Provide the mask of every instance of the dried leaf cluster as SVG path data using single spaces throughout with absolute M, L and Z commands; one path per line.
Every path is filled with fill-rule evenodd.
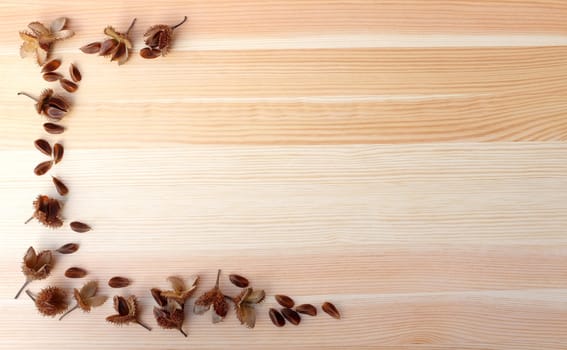
M 73 296 L 76 302 L 76 305 L 61 316 L 59 320 L 61 320 L 67 315 L 71 312 L 80 307 L 84 312 L 90 312 L 93 307 L 97 307 L 102 305 L 106 302 L 107 298 L 106 296 L 97 295 L 98 283 L 97 281 L 90 281 L 83 285 L 83 286 L 80 290 L 75 288 Z
M 133 47 L 132 43 L 129 38 L 129 33 L 136 21 L 135 18 L 126 32 L 124 33 L 116 31 L 113 27 L 109 26 L 104 29 L 104 34 L 110 37 L 102 42 L 94 42 L 86 45 L 80 48 L 84 53 L 91 54 L 97 53 L 102 56 L 110 56 L 111 61 L 117 61 L 119 66 L 123 64 L 129 59 L 129 52 Z
M 211 289 L 199 297 L 196 301 L 194 305 L 193 312 L 196 314 L 203 314 L 213 307 L 212 318 L 212 322 L 215 323 L 221 322 L 227 314 L 229 308 L 224 295 L 219 287 L 219 282 L 221 270 L 218 270 L 215 286 Z
M 137 300 L 134 295 L 131 295 L 127 298 L 120 296 L 114 296 L 113 300 L 114 302 L 114 308 L 116 311 L 118 313 L 107 317 L 106 320 L 111 323 L 118 325 L 123 325 L 132 323 L 136 323 L 143 327 L 149 331 L 152 329 L 138 320 L 138 309 Z
M 67 297 L 67 293 L 62 289 L 58 287 L 51 286 L 43 289 L 35 296 L 28 290 L 25 291 L 35 303 L 36 307 L 40 313 L 45 316 L 49 316 L 53 317 L 64 312 L 68 307 Z
M 52 89 L 46 89 L 41 93 L 39 98 L 36 98 L 24 92 L 19 92 L 18 95 L 23 95 L 28 97 L 36 101 L 35 107 L 38 114 L 43 115 L 49 119 L 53 121 L 61 121 L 62 119 L 69 110 L 70 106 L 66 100 L 62 96 L 56 95 Z
M 145 32 L 144 37 L 145 37 L 144 42 L 148 47 L 142 49 L 140 52 L 141 57 L 148 59 L 152 59 L 160 56 L 166 56 L 170 49 L 174 30 L 187 21 L 187 15 L 181 22 L 173 26 L 165 25 L 155 25 L 151 27 Z
M 45 226 L 51 228 L 57 228 L 63 226 L 63 221 L 61 217 L 61 213 L 62 205 L 57 199 L 51 198 L 46 195 L 39 195 L 33 203 L 34 208 L 34 212 L 32 216 L 25 222 L 28 223 L 31 219 L 35 218 L 41 223 Z
M 26 280 L 14 298 L 17 299 L 25 287 L 34 280 L 42 280 L 49 276 L 53 267 L 54 263 L 52 252 L 49 250 L 43 250 L 38 255 L 33 247 L 29 247 L 24 256 L 22 266 L 22 271 L 26 279 Z
M 255 328 L 256 316 L 255 305 L 261 303 L 265 298 L 265 294 L 264 290 L 254 290 L 250 287 L 245 287 L 239 295 L 233 298 L 233 300 L 237 317 L 241 324 L 242 324 L 249 328 Z
M 20 54 L 22 58 L 29 56 L 35 56 L 37 62 L 40 66 L 44 64 L 49 56 L 49 52 L 53 43 L 59 40 L 64 40 L 73 36 L 74 32 L 65 28 L 67 20 L 65 17 L 60 17 L 53 21 L 49 27 L 49 28 L 39 22 L 32 22 L 28 24 L 29 30 L 23 31 L 20 32 L 20 38 L 24 41 L 20 48 Z
M 187 338 L 187 333 L 182 329 L 185 318 L 185 302 L 194 292 L 197 286 L 200 277 L 196 276 L 188 289 L 185 283 L 181 278 L 174 276 L 170 276 L 168 279 L 172 286 L 172 290 L 167 290 L 163 291 L 157 288 L 154 288 L 150 291 L 153 297 L 159 307 L 154 307 L 153 312 L 155 318 L 159 326 L 165 329 L 177 329 Z

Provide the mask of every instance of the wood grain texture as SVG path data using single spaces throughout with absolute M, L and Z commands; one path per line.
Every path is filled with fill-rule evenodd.
M 371 349 L 398 350 L 469 349 L 564 349 L 567 341 L 567 143 L 567 1 L 413 1 L 291 1 L 163 1 L 158 3 L 97 0 L 76 2 L 30 0 L 0 2 L 0 33 L 4 39 L 0 52 L 0 100 L 3 109 L 0 136 L 1 251 L 0 262 L 0 349 L 184 349 L 190 347 L 202 349 Z M 101 281 L 101 294 L 137 294 L 141 301 L 141 318 L 155 329 L 150 333 L 137 326 L 115 327 L 103 321 L 113 310 L 110 302 L 88 314 L 76 312 L 62 322 L 39 316 L 28 298 L 12 299 L 23 280 L 19 265 L 27 246 L 52 250 L 68 242 L 81 243 L 75 255 L 59 256 L 51 278 L 29 285 L 34 292 L 49 284 L 71 289 L 83 283 L 62 276 L 70 265 L 86 268 L 89 278 Z M 255 330 L 241 328 L 231 311 L 225 322 L 212 326 L 209 317 L 187 314 L 188 339 L 154 325 L 150 287 L 167 287 L 167 275 L 201 275 L 200 293 L 212 286 L 216 269 L 248 276 L 254 287 L 266 289 L 268 300 L 260 307 Z M 35 94 L 54 85 L 43 81 L 32 59 L 19 59 L 17 31 L 33 20 L 48 22 L 63 14 L 78 35 L 56 45 L 52 56 L 63 58 L 63 73 L 74 62 L 84 75 L 61 135 L 45 135 L 31 101 L 15 94 L 20 90 Z M 32 199 L 40 193 L 57 195 L 49 177 L 36 177 L 31 170 L 45 157 L 35 150 L 32 143 L 39 136 L 65 144 L 65 159 L 49 173 L 63 180 L 71 190 L 64 207 L 65 219 L 88 222 L 94 231 L 76 234 L 67 227 L 56 231 L 23 222 L 30 216 Z M 134 16 L 139 19 L 133 31 L 135 54 L 124 67 L 77 51 L 83 44 L 102 39 L 102 29 L 109 24 L 123 30 Z M 272 327 L 267 314 L 277 293 L 289 294 L 301 303 L 335 302 L 344 317 L 339 322 L 322 313 L 315 318 L 305 317 L 300 326 Z M 176 23 L 185 13 L 191 20 L 178 30 L 171 55 L 150 62 L 137 57 L 145 28 L 156 23 Z M 133 285 L 117 292 L 105 284 L 115 274 L 129 277 Z M 227 295 L 239 292 L 225 278 L 222 283 Z

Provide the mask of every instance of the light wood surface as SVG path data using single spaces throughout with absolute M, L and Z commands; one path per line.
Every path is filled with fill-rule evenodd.
M 567 1 L 525 1 L 355 1 L 106 1 L 6 1 L 0 2 L 0 103 L 3 111 L 0 132 L 1 255 L 0 267 L 0 349 L 294 349 L 309 348 L 414 350 L 451 349 L 564 349 L 567 345 L 567 45 Z M 110 302 L 88 314 L 75 312 L 62 322 L 40 316 L 28 298 L 12 299 L 24 279 L 19 267 L 26 248 L 53 249 L 69 241 L 82 244 L 77 254 L 59 257 L 51 278 L 29 285 L 33 292 L 49 284 L 73 289 L 84 282 L 62 277 L 68 266 L 81 266 L 102 283 L 101 294 L 136 294 L 141 300 L 141 319 L 154 328 L 151 334 L 137 326 L 116 327 L 103 321 L 113 310 Z M 167 286 L 167 275 L 201 275 L 200 294 L 212 286 L 217 269 L 244 274 L 269 294 L 266 303 L 259 307 L 257 326 L 253 331 L 240 326 L 231 311 L 224 323 L 212 326 L 209 316 L 187 315 L 188 339 L 157 327 L 153 318 L 149 288 Z M 44 133 L 31 101 L 15 94 L 20 90 L 35 94 L 56 84 L 44 82 L 32 59 L 20 59 L 18 32 L 34 19 L 47 23 L 59 16 L 67 16 L 77 36 L 56 44 L 53 56 L 63 58 L 63 71 L 74 61 L 84 76 L 64 124 L 69 130 L 57 138 Z M 36 177 L 31 170 L 44 157 L 32 147 L 38 137 L 62 141 L 66 148 L 65 159 L 50 172 L 67 182 L 71 192 L 65 202 L 64 217 L 92 224 L 94 231 L 83 234 L 42 228 L 37 222 L 22 225 L 31 213 L 31 202 L 38 193 L 56 195 L 48 176 Z M 273 327 L 266 314 L 278 292 L 293 296 L 300 303 L 334 302 L 344 315 L 340 322 L 325 315 L 304 319 L 300 326 Z M 78 51 L 79 46 L 102 39 L 106 24 L 124 31 L 133 17 L 139 18 L 132 32 L 135 54 L 124 67 Z M 145 28 L 157 23 L 174 24 L 187 14 L 191 20 L 177 31 L 170 56 L 146 62 L 137 55 Z M 134 283 L 124 290 L 111 290 L 104 283 L 115 274 L 130 277 Z M 222 283 L 228 295 L 238 292 L 225 278 Z

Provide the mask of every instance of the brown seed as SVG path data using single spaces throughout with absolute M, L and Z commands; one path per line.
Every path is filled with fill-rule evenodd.
M 44 123 L 43 126 L 44 130 L 49 133 L 52 134 L 60 134 L 64 132 L 65 130 L 65 128 L 64 127 L 54 123 Z
M 100 50 L 99 55 L 104 56 L 111 54 L 111 52 L 115 49 L 118 44 L 118 43 L 116 40 L 112 39 L 108 39 L 103 42 L 102 43 Z
M 55 177 L 52 177 L 52 180 L 55 186 L 58 193 L 62 196 L 63 196 L 67 195 L 69 191 L 67 187 L 62 181 Z
M 66 244 L 57 249 L 56 251 L 61 254 L 70 254 L 74 253 L 79 250 L 79 245 L 75 243 L 70 243 Z
M 87 271 L 81 268 L 77 267 L 72 267 L 66 270 L 64 275 L 69 278 L 82 278 L 86 276 L 87 275 Z
M 71 77 L 74 82 L 78 82 L 81 81 L 82 77 L 81 73 L 80 72 L 77 67 L 73 64 L 71 64 L 69 68 L 69 72 Z
M 97 53 L 100 51 L 101 47 L 101 43 L 99 42 L 95 42 L 86 45 L 80 48 L 81 51 L 88 54 L 92 54 Z
M 48 156 L 51 156 L 52 152 L 52 148 L 48 141 L 47 141 L 43 139 L 38 139 L 34 141 L 34 144 L 37 149 L 44 154 Z
M 161 51 L 157 49 L 154 49 L 147 47 L 140 50 L 140 56 L 146 59 L 153 59 L 158 57 L 161 55 Z
M 293 300 L 289 297 L 285 295 L 275 295 L 275 298 L 278 303 L 282 306 L 286 308 L 292 308 L 295 304 Z
M 269 312 L 269 316 L 273 324 L 278 327 L 283 327 L 285 324 L 285 320 L 281 313 L 275 309 L 274 308 L 270 308 Z
M 54 59 L 50 61 L 46 63 L 45 63 L 41 71 L 43 73 L 48 72 L 52 72 L 59 68 L 61 64 L 61 60 L 57 59 Z
M 59 163 L 62 159 L 64 154 L 64 150 L 63 146 L 59 143 L 56 143 L 53 148 L 53 157 L 55 164 Z
M 112 288 L 120 288 L 127 287 L 130 283 L 129 279 L 125 278 L 126 277 L 114 276 L 116 277 L 112 277 L 108 282 L 108 285 Z
M 59 80 L 61 86 L 67 91 L 71 93 L 73 93 L 78 89 L 78 85 L 75 83 L 67 79 L 64 78 Z
M 70 223 L 70 225 L 71 229 L 76 232 L 83 233 L 87 232 L 91 230 L 91 227 L 88 225 L 84 223 L 76 221 L 74 221 Z
M 38 176 L 44 175 L 46 173 L 50 170 L 53 164 L 54 163 L 50 160 L 41 163 L 36 166 L 34 170 L 34 173 Z
M 340 314 L 336 307 L 332 303 L 328 302 L 324 302 L 322 306 L 322 310 L 328 314 L 332 317 L 336 319 L 340 319 Z
M 301 318 L 299 314 L 295 311 L 289 308 L 284 308 L 281 310 L 281 314 L 285 317 L 286 320 L 294 325 L 298 325 L 301 321 Z
M 54 72 L 47 72 L 43 74 L 43 79 L 49 82 L 51 82 L 59 80 L 63 77 L 62 76 L 60 73 Z
M 310 304 L 302 304 L 298 306 L 294 309 L 299 313 L 300 313 L 312 316 L 316 316 L 317 314 L 317 308 L 314 306 Z
M 245 278 L 245 277 L 235 274 L 230 274 L 229 277 L 230 281 L 236 286 L 240 288 L 244 288 L 248 287 L 249 283 L 248 279 Z

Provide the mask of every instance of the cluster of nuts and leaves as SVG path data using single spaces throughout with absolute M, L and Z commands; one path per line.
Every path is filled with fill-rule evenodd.
M 75 64 L 69 64 L 69 80 L 56 70 L 61 66 L 61 59 L 48 59 L 54 42 L 71 38 L 75 32 L 65 28 L 68 20 L 61 16 L 48 27 L 39 22 L 28 23 L 29 31 L 19 32 L 23 42 L 20 51 L 22 57 L 33 56 L 42 68 L 41 73 L 46 82 L 58 82 L 67 93 L 75 93 L 83 76 Z M 211 310 L 211 323 L 218 323 L 224 320 L 232 303 L 237 320 L 249 329 L 256 326 L 256 307 L 266 299 L 265 290 L 252 288 L 247 278 L 237 274 L 228 275 L 229 282 L 242 290 L 236 296 L 228 296 L 222 292 L 220 284 L 221 270 L 218 270 L 215 285 L 196 299 L 192 309 L 194 314 L 202 315 Z M 170 289 L 151 288 L 150 293 L 157 304 L 152 311 L 157 323 L 163 329 L 176 329 L 187 338 L 187 333 L 183 328 L 186 317 L 186 304 L 199 285 L 199 276 L 194 277 L 187 284 L 180 276 L 169 276 Z M 58 286 L 48 286 L 36 294 L 26 289 L 26 294 L 32 299 L 41 314 L 53 317 L 61 314 L 59 321 L 77 308 L 86 312 L 105 303 L 108 296 L 98 295 L 98 280 L 87 281 L 80 289 L 73 289 L 74 306 L 69 309 L 68 292 Z M 26 279 L 15 298 L 33 281 L 46 279 L 52 272 L 55 262 L 55 253 L 62 255 L 73 254 L 79 250 L 78 243 L 67 243 L 54 251 L 48 250 L 37 252 L 33 247 L 29 247 L 23 258 L 22 271 Z M 66 129 L 60 123 L 72 107 L 67 98 L 51 89 L 45 89 L 37 98 L 25 92 L 17 93 L 34 99 L 36 112 L 47 119 L 42 128 L 51 135 L 61 135 Z M 104 28 L 105 40 L 88 44 L 79 49 L 85 53 L 105 56 L 121 65 L 127 61 L 133 48 L 129 34 L 136 21 L 134 18 L 126 32 L 119 32 L 110 26 Z M 163 25 L 151 26 L 144 34 L 146 47 L 140 50 L 141 57 L 151 59 L 167 55 L 171 46 L 174 30 L 187 21 L 186 15 L 181 22 L 173 26 Z M 281 327 L 287 322 L 298 326 L 301 320 L 300 314 L 317 316 L 317 308 L 309 303 L 296 306 L 290 297 L 279 294 L 274 297 L 283 308 L 279 311 L 274 308 L 269 309 L 269 316 L 274 325 Z M 63 226 L 63 201 L 46 195 L 40 195 L 33 201 L 34 213 L 27 223 L 34 218 L 46 227 L 55 229 Z M 152 329 L 139 320 L 139 306 L 135 295 L 124 296 L 116 295 L 113 300 L 116 313 L 105 318 L 108 322 L 120 325 L 135 323 L 147 329 Z M 63 159 L 64 149 L 61 142 L 51 143 L 44 139 L 37 139 L 34 144 L 38 151 L 51 158 L 38 164 L 33 171 L 38 176 L 44 175 Z M 69 188 L 60 178 L 52 175 L 52 182 L 58 194 L 63 197 L 68 196 Z M 112 288 L 124 288 L 132 283 L 127 277 L 113 276 L 107 283 Z M 83 278 L 89 274 L 84 268 L 74 266 L 67 269 L 64 274 L 68 278 Z M 72 221 L 69 225 L 74 232 L 83 233 L 90 231 L 92 226 L 79 221 Z M 331 303 L 325 302 L 321 309 L 334 318 L 340 318 L 339 310 Z

